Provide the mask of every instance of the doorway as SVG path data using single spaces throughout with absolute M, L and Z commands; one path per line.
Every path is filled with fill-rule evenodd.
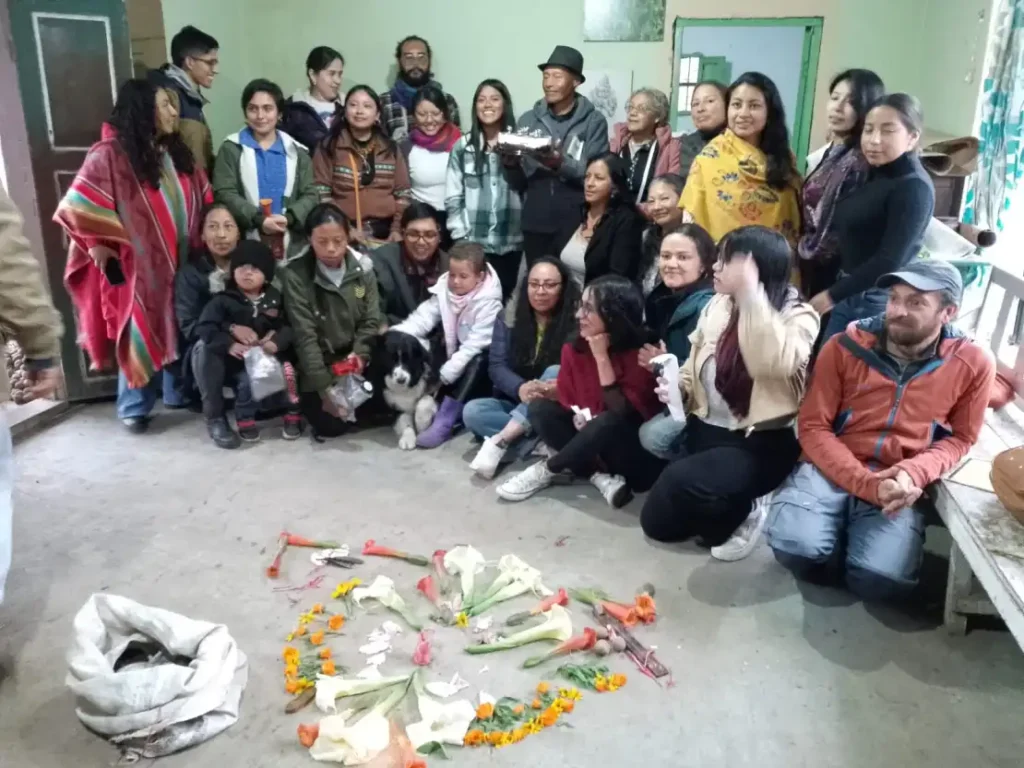
M 727 85 L 745 71 L 759 71 L 771 78 L 779 89 L 785 109 L 791 147 L 803 172 L 809 146 L 823 19 L 819 17 L 803 18 L 779 18 L 677 19 L 675 23 L 675 45 L 672 108 L 674 132 L 689 133 L 694 130 L 689 108 L 695 85 L 703 80 L 714 80 Z

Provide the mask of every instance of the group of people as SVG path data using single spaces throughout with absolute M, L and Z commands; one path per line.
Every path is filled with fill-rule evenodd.
M 923 518 L 914 506 L 923 489 L 959 461 L 978 437 L 995 368 L 986 353 L 952 327 L 964 286 L 954 266 L 918 257 L 935 194 L 916 154 L 923 118 L 914 97 L 888 93 L 875 73 L 853 68 L 834 77 L 827 112 L 830 142 L 809 160 L 803 179 L 792 154 L 782 98 L 770 77 L 751 71 L 730 84 L 697 85 L 690 106 L 695 132 L 673 137 L 666 94 L 646 87 L 631 95 L 626 123 L 612 126 L 577 89 L 584 81 L 582 54 L 561 45 L 540 66 L 543 97 L 516 121 L 509 91 L 499 79 L 484 79 L 473 94 L 468 130 L 462 132 L 458 103 L 433 79 L 428 41 L 411 35 L 396 46 L 397 80 L 383 95 L 364 84 L 340 93 L 345 58 L 330 47 L 315 48 L 306 61 L 307 85 L 289 99 L 270 80 L 254 79 L 240 96 L 245 125 L 213 152 L 201 104 L 218 66 L 218 41 L 189 26 L 172 40 L 172 62 L 145 80 L 130 80 L 55 216 L 72 241 L 65 281 L 78 309 L 82 340 L 94 365 L 119 369 L 118 414 L 131 431 L 144 432 L 159 394 L 171 408 L 201 402 L 212 440 L 227 449 L 259 438 L 259 411 L 283 410 L 285 438 L 297 438 L 306 423 L 321 437 L 342 435 L 355 417 L 329 396 L 341 370 L 380 380 L 379 358 L 387 334 L 408 333 L 439 353 L 436 416 L 415 438 L 421 448 L 441 446 L 462 424 L 482 442 L 469 468 L 488 480 L 513 461 L 541 458 L 496 487 L 501 499 L 520 502 L 561 479 L 588 478 L 614 508 L 647 491 L 640 518 L 644 533 L 659 541 L 699 540 L 722 560 L 746 557 L 764 532 L 779 561 L 803 577 L 840 578 L 866 599 L 906 595 L 916 582 L 923 544 Z M 253 402 L 242 359 L 256 346 L 281 360 L 288 387 L 275 404 Z M 549 149 L 523 155 L 503 150 L 498 135 L 519 127 L 552 137 Z M 224 386 L 235 387 L 235 430 L 225 418 Z M 665 355 L 678 361 L 678 382 L 666 376 Z M 681 399 L 685 418 L 665 407 Z

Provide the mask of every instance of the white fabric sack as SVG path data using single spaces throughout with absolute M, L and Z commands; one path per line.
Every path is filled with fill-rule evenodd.
M 76 714 L 86 727 L 106 737 L 127 753 L 149 758 L 170 754 L 206 741 L 237 722 L 241 696 L 247 682 L 247 659 L 223 625 L 194 620 L 166 610 L 148 607 L 117 595 L 93 594 L 76 615 L 73 626 L 74 637 L 68 656 L 69 671 L 66 682 L 76 699 Z M 131 642 L 160 645 L 163 651 L 114 671 L 114 667 Z
M 925 230 L 921 249 L 918 255 L 922 258 L 934 258 L 949 261 L 955 261 L 968 259 L 974 255 L 977 250 L 975 246 L 950 227 L 933 217 L 929 222 Z

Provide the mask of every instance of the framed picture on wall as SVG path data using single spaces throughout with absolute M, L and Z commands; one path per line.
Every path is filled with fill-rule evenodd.
M 584 40 L 592 42 L 660 42 L 664 40 L 665 26 L 666 0 L 583 0 L 584 16 Z

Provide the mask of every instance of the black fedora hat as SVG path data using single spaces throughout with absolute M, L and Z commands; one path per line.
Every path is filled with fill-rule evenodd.
M 568 71 L 577 77 L 581 83 L 585 82 L 585 78 L 583 74 L 583 66 L 584 62 L 583 55 L 577 50 L 568 46 L 559 45 L 554 48 L 547 62 L 538 65 L 538 68 L 542 71 L 550 67 L 559 67 Z

